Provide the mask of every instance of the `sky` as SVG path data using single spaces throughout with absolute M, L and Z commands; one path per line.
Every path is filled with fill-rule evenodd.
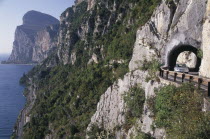
M 25 13 L 31 10 L 34 10 L 42 12 L 53 16 L 59 19 L 62 12 L 64 12 L 67 8 L 72 6 L 74 4 L 74 0 L 0 0 L 0 54 L 10 54 L 12 50 L 14 38 L 15 30 L 17 26 L 22 24 L 22 18 Z

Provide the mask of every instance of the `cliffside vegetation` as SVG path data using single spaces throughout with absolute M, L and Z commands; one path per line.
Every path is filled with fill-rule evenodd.
M 153 60 L 149 61 L 146 59 L 143 60 L 141 64 L 142 66 L 141 65 L 140 70 L 147 71 L 148 71 L 148 74 L 145 80 L 146 80 L 147 83 L 149 80 L 154 80 L 158 81 L 159 79 L 158 75 L 157 77 L 157 72 L 158 72 L 161 66 L 160 62 L 156 59 L 152 58 L 152 59 Z
M 143 108 L 145 101 L 145 92 L 141 87 L 136 85 L 136 86 L 133 87 L 125 94 L 124 99 L 125 102 L 127 107 L 126 107 L 127 109 L 126 118 L 125 125 L 124 123 L 123 128 L 127 131 L 136 123 L 137 119 L 141 118 L 142 112 L 143 112 Z
M 138 28 L 146 23 L 161 0 L 116 0 L 114 1 L 108 1 L 109 7 L 113 7 L 115 1 L 116 9 L 114 13 L 110 12 L 113 10 L 107 8 L 103 2 L 98 1 L 95 7 L 89 11 L 84 11 L 87 7 L 87 3 L 83 2 L 76 7 L 76 12 L 71 8 L 66 10 L 71 12 L 66 22 L 71 23 L 70 27 L 62 23 L 61 29 L 63 33 L 61 45 L 61 51 L 65 51 L 70 56 L 72 51 L 76 52 L 76 61 L 74 65 L 70 64 L 62 65 L 62 56 L 56 67 L 47 67 L 47 66 L 52 58 L 47 59 L 44 63 L 45 64 L 35 67 L 26 77 L 31 78 L 36 85 L 36 92 L 37 98 L 30 113 L 31 121 L 25 125 L 24 130 L 23 138 L 30 138 L 39 139 L 43 138 L 47 135 L 51 135 L 55 138 L 84 138 L 86 134 L 86 129 L 95 110 L 100 97 L 112 83 L 123 76 L 128 70 L 128 63 L 131 58 L 131 56 L 135 40 L 135 35 Z M 102 29 L 97 32 L 91 31 L 81 41 L 76 34 L 84 23 L 88 22 L 94 26 L 97 18 L 100 18 L 100 23 L 99 27 Z M 96 53 L 100 62 L 87 65 L 92 53 Z M 116 21 L 115 21 L 103 32 L 107 25 L 108 24 L 110 15 L 114 15 Z M 70 32 L 71 39 L 69 40 L 63 36 L 68 32 Z M 115 62 L 122 59 L 125 62 Z M 103 47 L 103 51 L 97 47 Z M 20 81 L 24 83 L 24 79 Z M 109 61 L 115 61 L 113 63 Z
M 167 133 L 167 138 L 173 139 L 182 138 L 188 138 L 195 139 L 200 138 L 205 139 L 209 138 L 210 134 L 210 113 L 208 112 L 202 112 L 203 102 L 203 97 L 201 93 L 197 90 L 196 90 L 192 84 L 185 84 L 177 88 L 176 86 L 170 85 L 164 87 L 157 90 L 157 94 L 156 98 L 154 98 L 150 99 L 150 107 L 153 109 L 154 115 L 155 120 L 154 127 L 165 128 Z

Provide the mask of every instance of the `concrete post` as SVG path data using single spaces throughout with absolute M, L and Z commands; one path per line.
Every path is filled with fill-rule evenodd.
M 176 82 L 177 73 L 174 73 L 174 82 Z
M 189 79 L 190 84 L 191 83 L 193 79 L 193 76 L 190 76 Z
M 159 76 L 162 77 L 162 69 L 160 67 L 159 72 Z
M 198 78 L 198 88 L 199 90 L 202 82 L 202 79 L 200 78 Z
M 166 74 L 166 79 L 168 79 L 169 71 L 167 71 Z
M 162 78 L 164 78 L 164 70 L 162 70 Z
M 185 76 L 185 74 L 182 74 L 182 82 L 184 82 Z

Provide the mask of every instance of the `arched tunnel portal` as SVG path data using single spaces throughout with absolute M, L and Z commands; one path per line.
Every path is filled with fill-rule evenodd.
M 185 52 L 183 51 L 188 51 L 192 52 L 196 55 L 197 59 L 197 61 L 195 67 L 196 68 L 190 69 L 190 71 L 197 72 L 198 72 L 201 64 L 201 58 L 198 57 L 198 49 L 190 45 L 180 45 L 178 46 L 177 46 L 170 51 L 167 57 L 167 63 L 169 70 L 174 70 L 175 64 L 176 66 L 177 59 L 180 53 Z

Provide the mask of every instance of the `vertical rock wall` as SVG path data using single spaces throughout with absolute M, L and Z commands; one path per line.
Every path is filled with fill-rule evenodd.
M 209 54 L 210 50 L 209 43 L 210 31 L 209 14 L 210 8 L 209 0 L 179 0 L 179 2 L 174 1 L 174 4 L 167 4 L 164 2 L 159 6 L 151 18 L 146 25 L 139 29 L 137 33 L 137 38 L 134 49 L 132 59 L 129 66 L 130 70 L 134 70 L 138 68 L 141 64 L 142 59 L 146 59 L 148 60 L 154 57 L 159 57 L 162 63 L 168 66 L 168 59 L 170 52 L 174 50 L 174 48 L 181 46 L 189 45 L 203 51 L 203 56 L 202 63 L 200 67 L 200 75 L 203 76 L 210 77 L 210 73 L 209 72 L 210 68 L 209 59 L 210 59 Z
M 125 122 L 125 111 L 126 113 L 125 105 L 123 97 L 123 95 L 126 91 L 127 93 L 131 87 L 140 84 L 142 84 L 142 86 L 145 86 L 145 78 L 146 73 L 141 71 L 134 71 L 136 72 L 126 74 L 122 80 L 120 79 L 116 82 L 112 86 L 108 88 L 104 95 L 102 95 L 99 102 L 97 106 L 97 110 L 96 112 L 91 119 L 91 124 L 89 125 L 96 124 L 100 127 L 102 127 L 108 130 L 113 130 L 116 126 L 123 125 Z
M 200 73 L 202 76 L 205 76 L 210 78 L 210 0 L 208 0 L 206 13 L 203 19 L 203 23 L 204 23 L 203 27 L 202 38 L 202 43 L 203 57 L 201 66 Z
M 124 79 L 117 82 L 106 91 L 104 95 L 102 95 L 100 100 L 98 104 L 97 110 L 91 120 L 90 126 L 92 124 L 96 124 L 100 126 L 104 125 L 105 129 L 111 130 L 118 125 L 121 125 L 125 122 L 123 113 L 126 111 L 122 97 L 122 95 L 132 87 L 132 84 L 139 83 L 143 85 L 141 86 L 145 89 L 146 97 L 154 96 L 154 88 L 159 87 L 165 83 L 157 83 L 153 86 L 146 83 L 144 81 L 146 74 L 138 70 L 142 63 L 141 63 L 144 59 L 151 60 L 154 58 L 159 60 L 167 65 L 167 60 L 168 54 L 178 46 L 183 45 L 189 45 L 198 49 L 203 49 L 203 56 L 202 64 L 200 68 L 200 73 L 205 76 L 210 77 L 209 55 L 210 51 L 209 43 L 208 39 L 210 36 L 209 30 L 210 31 L 209 17 L 210 13 L 210 1 L 204 0 L 179 0 L 172 3 L 166 3 L 164 0 L 162 3 L 156 10 L 151 18 L 146 25 L 140 28 L 137 33 L 137 37 L 133 52 L 133 55 L 129 65 L 129 68 L 131 72 L 124 76 Z M 140 131 L 151 134 L 157 138 L 165 138 L 165 131 L 162 129 L 156 129 L 154 132 L 151 128 L 153 120 L 150 116 L 151 113 L 147 106 L 145 102 L 144 111 L 142 116 L 142 120 L 137 123 L 139 125 Z M 129 138 L 129 135 L 136 132 L 133 127 L 126 135 L 119 132 L 116 133 L 118 138 L 123 137 Z M 178 60 L 182 61 L 186 58 L 183 57 Z
M 39 63 L 46 58 L 49 54 L 52 48 L 55 48 L 57 41 L 58 34 L 59 28 L 59 21 L 55 18 L 49 15 L 35 11 L 29 11 L 24 15 L 23 20 L 23 25 L 18 26 L 15 33 L 15 39 L 13 45 L 13 49 L 11 54 L 7 62 L 7 63 L 24 64 L 35 63 Z

